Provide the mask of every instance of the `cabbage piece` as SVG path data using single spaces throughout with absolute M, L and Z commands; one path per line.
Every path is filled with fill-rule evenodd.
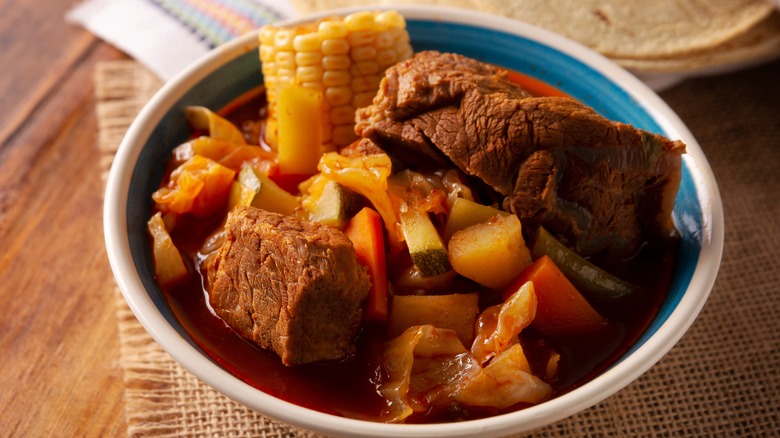
M 150 219 L 147 224 L 148 231 L 152 238 L 153 244 L 153 254 L 155 271 L 155 275 L 159 283 L 165 286 L 181 280 L 187 276 L 188 272 L 180 252 L 176 247 L 168 231 L 168 228 L 164 222 L 161 212 L 156 212 Z
M 442 176 L 442 184 L 444 187 L 447 194 L 447 205 L 450 210 L 454 204 L 456 199 L 463 198 L 470 201 L 475 201 L 470 187 L 462 181 L 458 170 L 454 169 L 448 169 Z
M 436 175 L 426 175 L 406 169 L 388 177 L 388 195 L 396 211 L 400 212 L 415 211 L 438 214 L 446 214 L 448 210 L 447 203 L 447 196 L 440 178 Z
M 391 159 L 385 154 L 380 154 L 352 157 L 345 157 L 333 151 L 322 155 L 318 167 L 323 175 L 349 189 L 367 198 L 373 205 L 382 218 L 388 232 L 390 244 L 397 248 L 399 243 L 403 241 L 398 215 L 392 205 L 387 193 L 388 183 L 388 178 L 392 170 Z
M 208 130 L 210 137 L 219 140 L 223 140 L 239 144 L 247 144 L 242 132 L 229 121 L 225 119 L 203 106 L 187 106 L 185 109 L 187 118 L 192 128 L 198 130 Z
M 231 185 L 235 176 L 235 171 L 205 157 L 196 155 L 172 171 L 168 184 L 153 193 L 152 197 L 159 209 L 164 213 L 172 212 L 180 214 L 189 213 L 201 217 L 206 217 L 225 207 L 227 203 Z
M 172 164 L 178 165 L 198 155 L 208 158 L 236 171 L 240 171 L 247 163 L 261 169 L 267 174 L 276 173 L 278 166 L 274 153 L 266 151 L 262 147 L 237 143 L 205 136 L 201 136 L 190 140 L 176 147 L 172 153 Z
M 518 291 L 513 294 L 502 304 L 487 308 L 478 318 L 476 328 L 476 337 L 471 347 L 471 351 L 480 364 L 484 364 L 511 346 L 518 343 L 518 334 L 525 328 L 531 324 L 536 314 L 537 304 L 537 299 L 532 282 L 526 282 Z
M 483 369 L 464 383 L 454 395 L 455 400 L 467 406 L 480 407 L 491 407 L 499 409 L 503 409 L 522 402 L 534 404 L 542 402 L 552 394 L 552 387 L 531 373 L 530 367 L 521 345 L 517 343 L 498 355 Z
M 378 389 L 388 402 L 387 408 L 381 415 L 386 422 L 399 422 L 416 412 L 425 412 L 432 406 L 447 403 L 460 384 L 469 381 L 482 371 L 479 364 L 462 344 L 455 331 L 448 329 L 440 329 L 430 325 L 412 326 L 399 336 L 387 342 L 382 360 L 387 377 Z
M 553 393 L 552 387 L 539 378 L 533 375 L 521 345 L 516 343 L 495 357 L 484 369 L 472 354 L 464 347 L 453 330 L 436 328 L 431 325 L 412 326 L 399 336 L 387 342 L 383 357 L 383 365 L 386 377 L 378 389 L 387 402 L 387 407 L 382 414 L 382 419 L 388 422 L 400 422 L 412 415 L 446 407 L 454 402 L 473 407 L 489 407 L 501 409 L 520 403 L 534 404 L 545 400 Z

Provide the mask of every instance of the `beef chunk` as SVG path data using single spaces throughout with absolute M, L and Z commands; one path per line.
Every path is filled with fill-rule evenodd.
M 339 151 L 340 154 L 346 157 L 352 158 L 385 153 L 378 145 L 369 139 L 365 138 L 362 138 L 346 146 Z
M 613 256 L 627 256 L 636 251 L 644 238 L 666 235 L 672 232 L 671 212 L 681 176 L 681 155 L 685 150 L 684 144 L 604 118 L 588 107 L 573 99 L 560 97 L 533 97 L 507 78 L 506 73 L 495 67 L 458 55 L 426 51 L 387 70 L 373 105 L 357 110 L 356 133 L 374 141 L 391 154 L 416 154 L 438 162 L 451 162 L 466 173 L 483 181 L 502 196 L 504 208 L 515 213 L 527 225 L 543 225 L 562 237 L 567 244 L 583 255 L 605 252 Z
M 294 218 L 250 207 L 239 207 L 229 214 L 226 225 L 227 238 L 210 267 L 216 271 L 210 293 L 210 302 L 216 313 L 239 334 L 264 348 L 275 351 L 286 366 L 322 361 L 342 360 L 354 351 L 353 342 L 360 324 L 362 315 L 362 304 L 368 293 L 370 285 L 366 270 L 358 263 L 352 242 L 340 231 L 327 226 L 299 221 Z

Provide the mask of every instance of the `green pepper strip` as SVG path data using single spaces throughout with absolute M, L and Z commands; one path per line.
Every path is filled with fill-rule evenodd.
M 537 259 L 543 255 L 548 255 L 556 264 L 577 289 L 587 297 L 602 302 L 613 302 L 622 300 L 638 291 L 639 287 L 614 276 L 596 266 L 560 242 L 542 227 L 539 227 L 538 235 L 532 250 L 533 259 Z

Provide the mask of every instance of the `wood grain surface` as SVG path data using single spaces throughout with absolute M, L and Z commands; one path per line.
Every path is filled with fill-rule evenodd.
M 4 0 L 0 2 L 0 120 L 0 338 L 0 407 L 0 436 L 126 436 L 122 371 L 120 365 L 112 276 L 105 253 L 102 231 L 102 190 L 96 141 L 97 131 L 92 77 L 95 63 L 125 56 L 80 28 L 66 23 L 63 16 L 72 2 Z

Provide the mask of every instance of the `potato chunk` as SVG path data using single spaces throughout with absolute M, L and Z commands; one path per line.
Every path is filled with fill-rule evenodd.
M 487 220 L 496 215 L 509 215 L 510 213 L 499 210 L 490 206 L 480 204 L 476 202 L 463 198 L 457 198 L 452 206 L 442 238 L 445 242 L 449 240 L 454 233 L 467 227 Z
M 465 228 L 455 233 L 450 240 L 448 249 L 450 262 L 456 272 L 481 284 L 494 289 L 501 289 L 532 263 L 530 251 L 526 246 L 522 233 L 521 223 L 515 215 L 497 215 L 486 221 Z
M 410 327 L 415 326 L 429 324 L 442 329 L 453 329 L 466 347 L 470 346 L 475 338 L 474 327 L 479 310 L 478 303 L 478 293 L 469 293 L 469 294 L 427 295 L 394 295 L 392 302 L 392 309 L 388 326 L 388 333 L 393 337 L 398 336 Z

